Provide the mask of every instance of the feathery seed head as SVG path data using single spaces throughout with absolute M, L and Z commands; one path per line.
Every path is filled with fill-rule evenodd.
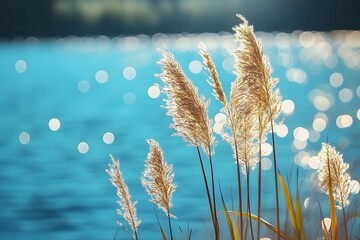
M 234 28 L 235 34 L 235 38 L 240 44 L 240 48 L 236 50 L 234 54 L 235 60 L 235 73 L 237 76 L 237 81 L 241 81 L 244 86 L 248 89 L 249 96 L 248 96 L 250 104 L 256 107 L 257 117 L 258 118 L 257 129 L 259 142 L 264 142 L 266 135 L 270 129 L 270 123 L 280 114 L 281 98 L 278 90 L 274 90 L 278 81 L 278 79 L 271 78 L 272 69 L 268 58 L 263 53 L 262 45 L 260 40 L 256 38 L 252 26 L 249 26 L 248 21 L 243 16 L 239 15 L 237 16 L 244 22 Z
M 163 158 L 163 153 L 158 143 L 154 139 L 148 140 L 150 147 L 145 165 L 145 170 L 141 179 L 142 184 L 150 196 L 150 201 L 154 203 L 168 215 L 168 214 L 172 217 L 176 217 L 170 213 L 170 209 L 172 206 L 172 195 L 176 188 L 176 185 L 172 183 L 174 176 L 172 172 L 172 164 L 168 165 Z
M 202 97 L 198 96 L 197 88 L 192 83 L 185 75 L 179 63 L 175 61 L 174 56 L 167 50 L 161 50 L 162 57 L 158 62 L 162 69 L 162 74 L 157 75 L 166 85 L 163 89 L 163 91 L 167 96 L 165 108 L 168 110 L 167 115 L 171 116 L 173 121 L 171 127 L 177 131 L 177 135 L 181 136 L 186 141 L 195 146 L 201 147 L 209 155 L 211 155 L 210 148 L 213 142 L 211 123 L 208 117 L 207 111 L 209 103 Z
M 344 163 L 342 155 L 336 151 L 335 147 L 330 146 L 328 143 L 323 143 L 322 148 L 318 155 L 320 162 L 320 166 L 318 170 L 319 183 L 321 188 L 328 194 L 333 194 L 334 198 L 338 203 L 337 207 L 341 209 L 342 206 L 346 207 L 349 203 L 348 199 L 350 191 L 350 184 L 351 178 L 347 171 L 349 167 L 348 163 Z M 331 181 L 332 189 L 329 190 L 329 181 Z
M 213 94 L 216 98 L 219 101 L 225 106 L 227 105 L 227 101 L 220 80 L 219 82 L 218 74 L 216 70 L 215 65 L 213 61 L 210 56 L 209 52 L 208 52 L 204 43 L 201 43 L 199 47 L 200 51 L 200 55 L 201 55 L 203 59 L 203 63 L 206 67 L 209 73 L 210 77 L 212 81 L 208 80 L 209 84 L 212 86 L 213 90 Z
M 121 209 L 117 209 L 118 214 L 122 216 L 128 223 L 131 227 L 134 233 L 135 231 L 136 233 L 139 223 L 140 225 L 141 221 L 137 219 L 136 214 L 136 207 L 135 209 L 136 202 L 132 203 L 128 188 L 122 176 L 122 173 L 120 169 L 120 165 L 119 160 L 116 160 L 111 154 L 110 157 L 112 162 L 113 163 L 109 164 L 109 169 L 106 169 L 106 172 L 111 176 L 110 180 L 115 188 L 117 189 L 117 194 L 120 199 L 116 202 L 120 205 Z M 119 225 L 122 226 L 122 224 L 118 222 Z

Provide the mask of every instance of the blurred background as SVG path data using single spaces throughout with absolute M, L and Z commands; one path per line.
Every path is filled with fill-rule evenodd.
M 148 148 L 146 139 L 155 138 L 163 149 L 165 158 L 174 168 L 177 189 L 173 197 L 173 213 L 178 218 L 173 221 L 176 239 L 180 237 L 179 226 L 185 232 L 188 226 L 193 229 L 193 239 L 208 239 L 212 233 L 210 217 L 196 150 L 178 137 L 171 137 L 175 130 L 168 128 L 172 120 L 165 115 L 161 81 L 154 76 L 162 71 L 156 62 L 161 58 L 157 48 L 168 48 L 183 67 L 185 73 L 199 89 L 199 93 L 210 99 L 209 115 L 214 121 L 213 129 L 217 142 L 214 159 L 216 181 L 220 182 L 228 207 L 235 198 L 236 171 L 231 149 L 219 136 L 226 118 L 220 111 L 221 105 L 214 99 L 198 49 L 199 42 L 205 43 L 214 61 L 224 88 L 228 95 L 234 77 L 232 50 L 240 46 L 233 39 L 232 27 L 240 23 L 236 13 L 244 15 L 254 27 L 256 34 L 262 41 L 265 54 L 269 57 L 283 100 L 276 128 L 277 151 L 279 170 L 290 179 L 291 188 L 295 189 L 295 170 L 300 169 L 299 179 L 302 203 L 309 240 L 322 235 L 316 199 L 322 203 L 325 218 L 329 217 L 326 195 L 319 189 L 316 172 L 319 166 L 317 154 L 321 148 L 321 142 L 328 142 L 339 150 L 350 165 L 349 172 L 352 176 L 349 212 L 357 211 L 359 193 L 360 101 L 360 2 L 355 0 L 335 1 L 257 0 L 253 1 L 217 0 L 66 0 L 0 0 L 0 206 L 0 239 L 114 239 L 130 239 L 115 221 L 128 225 L 116 213 L 116 193 L 105 171 L 110 162 L 109 153 L 120 159 L 121 169 L 133 199 L 137 201 L 138 216 L 142 221 L 139 230 L 139 239 L 161 239 L 154 212 L 140 181 Z M 274 224 L 274 192 L 272 160 L 272 146 L 266 142 L 263 147 L 263 217 Z M 257 168 L 251 176 L 251 194 L 255 211 L 257 197 Z M 351 221 L 349 227 L 353 238 L 360 235 L 359 221 Z M 260 237 L 275 239 L 273 234 L 263 226 Z M 160 220 L 167 234 L 166 216 L 158 211 Z M 281 207 L 281 223 L 286 224 L 286 210 Z M 228 236 L 225 230 L 221 233 L 226 240 Z M 222 225 L 227 223 L 221 215 Z
M 133 34 L 176 33 L 187 32 L 192 33 L 229 31 L 238 21 L 233 17 L 237 12 L 245 15 L 256 27 L 257 31 L 281 31 L 290 32 L 297 30 L 329 31 L 336 29 L 357 30 L 360 26 L 360 20 L 357 11 L 360 7 L 359 1 L 355 0 L 336 1 L 332 0 L 328 1 L 324 0 L 315 1 L 307 0 L 302 1 L 292 0 L 257 0 L 253 1 L 237 0 L 200 0 L 196 1 L 188 0 L 40 0 L 36 1 L 16 0 L 11 1 L 4 0 L 0 1 L 0 36 L 10 38 L 18 36 L 56 37 L 72 35 L 81 36 L 102 35 L 113 36 Z

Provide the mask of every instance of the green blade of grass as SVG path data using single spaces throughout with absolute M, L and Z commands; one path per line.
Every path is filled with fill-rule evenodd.
M 249 214 L 246 212 L 242 212 L 242 213 L 234 211 L 230 211 L 228 212 L 237 216 L 241 216 L 240 215 L 246 218 L 250 218 L 257 221 L 260 219 L 260 223 L 267 227 L 270 230 L 274 233 L 280 235 L 280 237 L 286 240 L 290 240 L 291 238 L 285 233 L 279 229 L 275 226 L 263 219 L 253 214 L 250 217 Z
M 299 233 L 299 227 L 296 218 L 296 216 L 292 200 L 290 193 L 288 189 L 282 176 L 282 175 L 279 174 L 279 180 L 281 188 L 283 192 L 284 197 L 289 214 L 290 219 L 293 227 L 293 229 L 298 239 Z
M 221 187 L 222 186 L 219 186 L 221 198 L 224 211 L 226 219 L 230 234 L 232 240 L 235 240 L 235 236 L 234 231 L 233 224 L 231 220 L 225 203 L 222 192 Z
M 154 210 L 158 224 L 158 226 L 159 226 L 162 237 L 163 240 L 167 240 L 166 236 L 162 227 L 159 220 L 158 215 L 154 204 L 153 206 Z
M 304 234 L 305 235 L 303 223 L 303 218 L 301 206 L 300 199 L 299 195 L 297 193 L 296 198 L 296 219 L 299 229 L 298 228 L 300 235 L 300 239 L 302 240 L 306 239 L 305 238 Z

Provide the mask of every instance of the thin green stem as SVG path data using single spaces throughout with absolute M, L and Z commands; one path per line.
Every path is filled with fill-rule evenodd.
M 215 186 L 214 185 L 214 174 L 212 160 L 211 151 L 210 146 L 208 147 L 209 153 L 208 158 L 209 158 L 211 174 L 212 188 L 213 206 L 214 213 L 214 217 L 216 228 L 216 239 L 219 239 L 219 227 L 217 215 L 216 204 Z
M 250 194 L 250 171 L 248 168 L 247 170 L 246 178 L 247 182 L 247 201 L 248 205 L 247 203 L 248 212 L 249 216 L 253 215 L 251 213 Z M 250 224 L 251 239 L 254 240 L 254 238 L 252 222 L 251 218 L 249 218 Z
M 347 222 L 345 211 L 344 207 L 344 203 L 342 194 L 341 193 L 342 205 L 342 209 L 343 219 L 344 223 L 345 231 L 346 240 L 350 239 L 348 237 Z
M 273 122 L 271 119 L 271 129 L 272 141 L 273 149 L 274 167 L 274 175 L 275 187 L 276 205 L 276 213 L 277 231 L 277 240 L 280 240 L 280 223 L 279 208 L 279 204 L 278 181 L 278 177 L 276 155 L 276 148 L 275 144 L 274 131 Z
M 171 223 L 170 210 L 168 209 L 167 211 L 168 221 L 170 234 L 171 240 L 173 240 L 173 236 Z
M 134 232 L 135 236 L 135 239 L 138 240 L 138 237 L 136 229 Z
M 236 161 L 237 169 L 237 173 L 238 191 L 239 203 L 240 221 L 240 239 L 243 239 L 243 223 L 242 210 L 243 212 L 242 205 L 242 197 L 241 182 L 241 178 L 240 165 L 237 146 L 236 140 L 234 143 L 235 151 Z
M 257 214 L 258 218 L 257 223 L 257 236 L 259 240 L 260 238 L 260 227 L 261 209 L 261 197 L 262 179 L 262 166 L 261 145 L 260 138 L 259 141 L 259 157 L 258 174 L 258 203 L 257 205 L 258 209 Z
M 202 159 L 199 147 L 197 146 L 196 146 L 198 154 L 202 172 L 204 181 L 207 194 L 208 201 L 211 213 L 213 224 L 215 235 L 216 236 L 218 235 L 217 230 L 216 223 L 215 221 L 213 207 L 212 203 L 209 189 L 206 175 Z

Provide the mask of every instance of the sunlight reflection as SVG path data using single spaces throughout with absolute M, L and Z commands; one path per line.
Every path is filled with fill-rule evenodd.
M 24 73 L 26 71 L 27 67 L 27 63 L 23 60 L 18 60 L 15 64 L 15 70 L 19 73 Z
M 102 84 L 108 81 L 108 74 L 107 72 L 103 70 L 100 70 L 96 72 L 95 77 L 96 81 L 101 84 Z
M 351 126 L 353 122 L 353 120 L 351 116 L 347 114 L 343 114 L 345 115 L 339 115 L 336 120 L 336 125 L 340 128 L 347 128 Z
M 19 141 L 20 143 L 25 145 L 29 143 L 30 141 L 30 136 L 28 132 L 21 132 L 19 136 Z
M 160 88 L 157 84 L 150 86 L 148 90 L 148 94 L 151 98 L 155 98 L 154 99 L 159 97 L 160 93 L 161 93 Z
M 89 149 L 89 145 L 85 142 L 80 142 L 78 145 L 78 151 L 82 154 L 83 154 L 87 153 Z
M 48 123 L 50 129 L 53 131 L 55 131 L 59 130 L 59 129 L 61 125 L 60 121 L 56 118 L 52 118 L 51 120 L 50 118 L 49 125 Z

